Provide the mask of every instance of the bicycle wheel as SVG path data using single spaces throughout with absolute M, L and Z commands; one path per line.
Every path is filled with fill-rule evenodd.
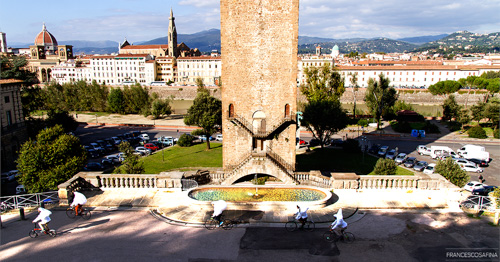
M 227 219 L 226 219 L 222 222 L 224 223 L 220 226 L 225 230 L 229 230 L 232 229 L 233 225 L 233 222 L 231 220 Z
M 310 221 L 307 221 L 304 226 L 304 228 L 305 230 L 310 232 L 314 231 L 315 227 L 315 223 Z
M 288 232 L 292 232 L 296 230 L 297 228 L 297 223 L 293 221 L 290 221 L 286 223 L 285 226 L 285 227 Z
M 212 219 L 208 219 L 205 223 L 204 225 L 206 229 L 211 230 L 215 229 L 217 227 L 217 223 L 218 224 L 216 220 Z
M 29 235 L 31 238 L 35 238 L 39 235 L 38 234 L 35 230 L 31 230 L 29 233 Z
M 57 234 L 57 232 L 53 229 L 52 228 L 49 232 L 49 234 L 51 237 L 55 237 Z
M 66 214 L 69 218 L 73 219 L 77 216 L 76 215 L 74 210 L 69 208 L 69 209 L 66 210 Z
M 87 220 L 91 218 L 91 212 L 89 210 L 85 209 L 83 211 L 82 209 L 81 215 L 83 219 Z
M 348 232 L 344 232 L 342 241 L 346 243 L 352 243 L 355 239 L 354 235 L 352 233 Z
M 326 231 L 323 235 L 323 239 L 328 242 L 332 242 L 335 241 L 336 237 L 335 233 L 331 231 Z

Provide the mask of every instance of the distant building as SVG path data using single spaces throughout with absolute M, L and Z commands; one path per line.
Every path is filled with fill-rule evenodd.
M 6 33 L 0 32 L 0 53 L 6 53 L 8 52 L 7 45 L 6 37 Z
M 16 164 L 14 162 L 17 158 L 17 153 L 22 145 L 27 139 L 27 134 L 22 107 L 20 91 L 24 83 L 23 81 L 11 79 L 0 79 L 0 92 L 1 96 L 0 101 L 1 127 L 1 168 L 3 172 L 11 169 L 15 169 Z
M 52 68 L 58 65 L 62 62 L 65 62 L 73 58 L 73 51 L 71 45 L 58 45 L 56 38 L 47 30 L 44 23 L 42 30 L 35 38 L 34 45 L 30 46 L 30 56 L 28 67 L 31 71 L 36 73 L 40 82 L 50 82 Z

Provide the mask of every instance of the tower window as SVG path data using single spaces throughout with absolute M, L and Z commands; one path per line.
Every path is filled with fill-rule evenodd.
M 234 117 L 234 105 L 232 104 L 229 105 L 228 115 L 230 118 Z

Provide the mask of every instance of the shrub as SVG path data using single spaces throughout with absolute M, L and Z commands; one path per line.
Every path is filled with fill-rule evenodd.
M 494 138 L 500 139 L 498 138 L 500 138 L 500 131 L 499 133 L 500 129 L 496 128 L 493 130 L 493 134 Z
M 182 134 L 179 139 L 177 143 L 179 146 L 184 147 L 188 147 L 193 145 L 194 136 L 187 134 Z
M 407 122 L 404 122 L 392 121 L 391 124 L 392 129 L 397 132 L 402 133 L 410 133 L 412 129 L 411 125 Z
M 447 158 L 446 160 L 442 161 L 438 161 L 438 162 L 435 167 L 435 173 L 439 174 L 455 185 L 461 188 L 470 180 L 470 176 L 468 175 L 466 171 L 462 170 L 458 164 L 451 158 Z
M 425 123 L 424 130 L 428 133 L 440 133 L 440 131 L 438 126 L 434 124 L 429 121 L 425 121 Z
M 365 119 L 361 119 L 356 123 L 360 126 L 361 126 L 365 127 L 368 126 L 368 121 Z
M 388 159 L 384 159 L 382 158 L 377 161 L 374 169 L 374 173 L 377 175 L 395 175 L 397 170 L 397 166 L 394 160 Z
M 485 130 L 480 126 L 474 126 L 468 130 L 469 137 L 472 138 L 476 138 L 483 139 L 487 138 L 487 136 Z
M 456 131 L 461 130 L 461 124 L 455 121 L 449 121 L 447 124 L 449 130 L 452 132 Z
M 495 190 L 489 193 L 490 198 L 492 198 L 496 199 L 496 207 L 497 209 L 500 208 L 500 188 L 496 188 Z
M 358 140 L 351 139 L 347 139 L 342 145 L 343 150 L 347 152 L 353 152 L 351 153 L 361 152 L 361 149 L 360 149 Z

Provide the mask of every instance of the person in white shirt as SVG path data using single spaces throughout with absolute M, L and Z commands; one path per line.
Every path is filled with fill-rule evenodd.
M 296 217 L 295 217 L 300 223 L 301 221 L 301 228 L 303 228 L 307 219 L 308 215 L 307 212 L 309 208 L 307 207 L 300 207 L 298 204 L 297 206 L 298 212 L 296 213 Z
M 331 231 L 334 231 L 338 236 L 342 237 L 343 235 L 343 233 L 347 226 L 347 223 L 343 220 L 342 209 L 341 207 L 336 214 L 333 216 L 337 218 L 336 219 L 331 225 Z
M 46 234 L 50 231 L 49 230 L 48 224 L 51 220 L 50 216 L 52 213 L 51 211 L 41 207 L 39 207 L 38 209 L 39 215 L 31 222 L 34 223 L 39 222 L 39 225 L 41 229 L 43 229 Z
M 87 199 L 86 198 L 83 194 L 76 191 L 74 193 L 73 191 L 73 196 L 74 196 L 72 204 L 69 206 L 71 207 L 75 206 L 75 213 L 76 215 L 80 215 L 81 211 L 83 205 L 87 203 Z
M 222 223 L 221 219 L 223 211 L 226 210 L 227 206 L 227 203 L 223 200 L 220 200 L 212 202 L 213 208 L 214 206 L 214 211 L 212 217 L 214 219 L 219 222 L 220 225 Z

